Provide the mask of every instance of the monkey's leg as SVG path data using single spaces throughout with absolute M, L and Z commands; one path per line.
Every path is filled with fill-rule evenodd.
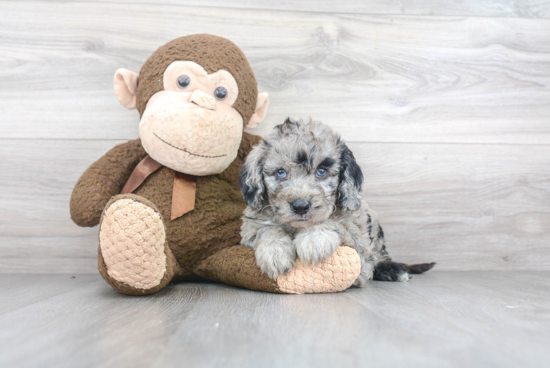
M 253 248 L 237 245 L 223 250 L 209 257 L 196 268 L 195 272 L 205 278 L 235 286 L 255 290 L 279 293 L 297 294 L 337 292 L 345 290 L 351 286 L 357 278 L 361 270 L 361 259 L 355 249 L 345 246 L 339 247 L 335 253 L 325 261 L 314 266 L 305 265 L 298 259 L 295 267 L 285 275 L 273 280 L 263 274 L 257 265 Z
M 98 267 L 101 275 L 111 286 L 120 292 L 130 295 L 145 295 L 153 293 L 161 289 L 169 283 L 173 276 L 177 265 L 173 255 L 166 243 L 166 232 L 162 218 L 154 204 L 142 197 L 131 194 L 114 196 L 107 204 L 102 215 L 99 231 L 99 241 Z

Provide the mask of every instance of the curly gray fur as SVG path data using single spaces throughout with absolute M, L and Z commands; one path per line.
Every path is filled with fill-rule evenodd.
M 376 215 L 361 197 L 362 173 L 352 153 L 341 138 L 329 126 L 311 120 L 306 122 L 287 119 L 284 124 L 277 126 L 267 138 L 252 150 L 245 162 L 239 178 L 242 193 L 248 206 L 244 213 L 241 230 L 242 244 L 254 248 L 257 262 L 262 271 L 273 279 L 289 271 L 294 265 L 297 256 L 306 264 L 316 264 L 330 257 L 342 243 L 354 246 L 362 260 L 362 271 L 354 285 L 363 287 L 365 282 L 372 279 L 375 266 L 390 259 L 385 249 L 383 232 Z M 398 281 L 406 281 L 410 278 L 406 271 L 398 276 Z M 295 201 L 307 204 L 307 209 L 294 207 Z

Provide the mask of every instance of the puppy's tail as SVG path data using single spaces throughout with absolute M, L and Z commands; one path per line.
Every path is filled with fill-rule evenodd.
M 407 269 L 407 271 L 411 274 L 421 274 L 431 269 L 435 266 L 436 262 L 431 262 L 433 263 L 428 263 L 409 265 L 405 265 Z
M 429 270 L 436 264 L 434 263 L 430 263 L 410 265 L 389 261 L 384 261 L 377 264 L 374 269 L 373 278 L 374 280 L 383 281 L 408 281 L 411 276 L 408 275 L 412 274 L 420 274 Z

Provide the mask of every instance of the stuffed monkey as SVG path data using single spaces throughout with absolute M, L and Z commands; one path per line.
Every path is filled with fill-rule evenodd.
M 238 175 L 244 159 L 251 149 L 262 138 L 243 132 L 245 127 L 253 128 L 266 116 L 269 95 L 257 92 L 257 84 L 252 70 L 242 51 L 229 40 L 213 35 L 200 34 L 178 38 L 159 48 L 145 63 L 138 74 L 124 69 L 117 70 L 114 79 L 115 94 L 122 105 L 130 109 L 137 109 L 140 115 L 139 138 L 116 146 L 88 168 L 78 181 L 73 191 L 70 204 L 71 217 L 77 225 L 91 227 L 99 224 L 98 269 L 105 281 L 122 293 L 133 295 L 151 294 L 165 287 L 170 281 L 207 279 L 249 289 L 283 293 L 341 292 L 353 284 L 360 271 L 360 260 L 355 249 L 343 246 L 328 260 L 314 267 L 304 265 L 298 260 L 295 268 L 285 275 L 273 280 L 262 274 L 256 263 L 253 249 L 239 245 L 241 218 L 245 205 L 238 187 Z

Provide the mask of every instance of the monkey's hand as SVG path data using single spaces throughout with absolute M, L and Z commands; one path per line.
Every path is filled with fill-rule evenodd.
M 257 239 L 254 246 L 256 261 L 262 272 L 272 279 L 276 279 L 279 275 L 283 275 L 293 268 L 296 260 L 296 251 L 289 235 L 277 226 L 270 226 L 259 231 L 257 235 Z
M 71 218 L 79 226 L 91 227 L 98 224 L 104 207 L 113 195 L 119 194 L 121 189 L 128 179 L 133 170 L 137 165 L 147 154 L 144 150 L 139 139 L 137 139 L 116 146 L 94 163 L 85 171 L 76 184 L 71 197 L 70 206 Z
M 302 229 L 296 235 L 293 242 L 298 256 L 303 263 L 315 265 L 325 260 L 331 256 L 342 243 L 342 237 L 344 230 L 340 224 L 332 221 L 326 221 L 326 222 Z

